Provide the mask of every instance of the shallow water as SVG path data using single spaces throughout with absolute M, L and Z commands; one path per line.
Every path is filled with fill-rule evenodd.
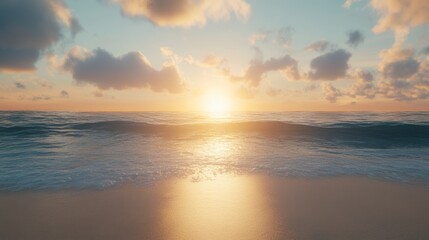
M 225 116 L 213 117 L 198 113 L 74 113 L 52 112 L 0 112 L 0 190 L 9 191 L 46 189 L 53 190 L 73 188 L 106 188 L 125 182 L 146 183 L 174 176 L 191 176 L 196 181 L 215 178 L 217 174 L 224 172 L 244 173 L 249 172 L 258 172 L 287 177 L 314 178 L 333 176 L 362 176 L 393 181 L 424 184 L 429 183 L 429 112 L 375 113 L 360 112 L 352 113 L 299 112 L 269 113 L 235 113 Z

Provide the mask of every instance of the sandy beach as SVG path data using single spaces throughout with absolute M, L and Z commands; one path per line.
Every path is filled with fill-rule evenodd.
M 71 190 L 65 191 L 0 193 L 0 239 L 18 240 L 33 239 L 106 239 L 255 239 L 292 239 L 296 240 L 331 239 L 429 239 L 429 187 L 378 181 L 365 178 L 336 178 L 307 180 L 282 178 L 262 175 L 234 175 L 222 174 L 213 179 L 196 182 L 189 178 L 178 178 L 161 181 L 148 185 L 124 185 L 104 190 Z

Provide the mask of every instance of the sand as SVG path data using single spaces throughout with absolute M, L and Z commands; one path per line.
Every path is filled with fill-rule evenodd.
M 52 192 L 37 192 L 31 191 L 14 193 L 0 192 L 0 239 L 12 240 L 41 239 L 84 240 L 88 239 L 105 240 L 165 239 L 272 239 L 310 240 L 337 239 L 345 240 L 361 239 L 429 239 L 429 187 L 371 180 L 363 177 L 318 179 L 310 180 L 284 178 L 260 175 L 219 175 L 213 180 L 194 182 L 187 178 L 178 178 L 160 181 L 150 185 L 124 185 L 105 190 L 72 190 Z

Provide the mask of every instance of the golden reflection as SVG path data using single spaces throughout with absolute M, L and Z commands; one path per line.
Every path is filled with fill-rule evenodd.
M 260 179 L 250 176 L 235 176 L 225 172 L 232 161 L 236 161 L 243 149 L 241 138 L 233 135 L 225 135 L 221 137 L 215 136 L 208 136 L 193 140 L 191 145 L 187 140 L 183 150 L 193 156 L 196 162 L 194 175 L 186 179 L 180 179 L 169 185 L 165 195 L 167 200 L 160 215 L 163 228 L 163 239 L 202 239 L 206 240 L 215 239 L 275 239 L 278 229 L 270 201 L 265 191 L 263 183 Z
M 255 178 L 242 176 L 238 177 L 223 174 L 217 176 L 215 180 L 208 181 L 194 182 L 184 179 L 180 180 L 175 184 L 170 186 L 168 197 L 169 201 L 162 213 L 162 221 L 165 228 L 165 239 L 203 239 L 207 240 L 214 239 L 273 239 L 276 226 L 269 202 L 263 188 L 262 184 Z
M 202 159 L 217 160 L 215 161 L 223 160 L 227 159 L 237 154 L 240 149 L 240 145 L 237 138 L 225 136 L 219 137 L 211 137 L 202 139 L 195 145 L 193 147 L 197 158 Z

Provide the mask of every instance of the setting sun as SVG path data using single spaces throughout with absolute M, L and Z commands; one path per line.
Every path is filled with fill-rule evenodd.
M 223 116 L 231 110 L 231 105 L 232 105 L 231 101 L 227 95 L 217 92 L 211 92 L 205 96 L 203 103 L 203 110 L 208 113 L 212 116 L 214 117 L 218 117 Z

